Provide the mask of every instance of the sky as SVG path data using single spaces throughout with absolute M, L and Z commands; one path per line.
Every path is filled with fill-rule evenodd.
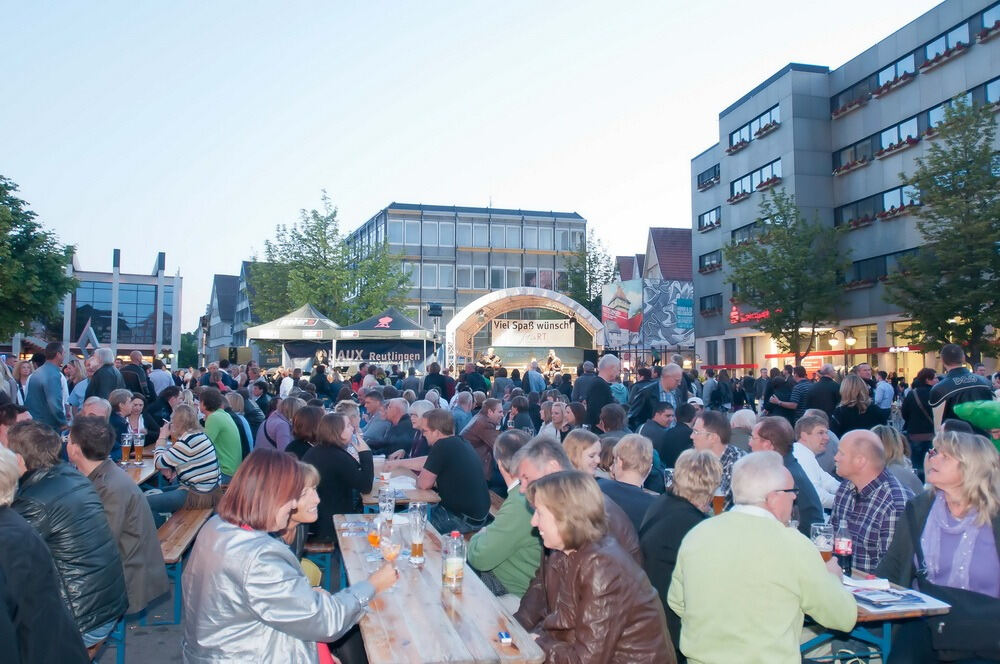
M 4 26 L 0 49 L 0 173 L 13 180 L 44 226 L 76 248 L 82 270 L 110 271 L 113 248 L 121 248 L 123 272 L 149 274 L 158 251 L 166 251 L 167 273 L 181 272 L 183 283 L 182 330 L 192 331 L 209 300 L 213 273 L 238 274 L 240 262 L 259 252 L 277 224 L 295 222 L 300 209 L 318 208 L 324 188 L 336 206 L 343 231 L 352 230 L 392 202 L 572 211 L 582 214 L 612 254 L 643 253 L 649 226 L 691 227 L 690 159 L 718 141 L 718 113 L 791 61 L 837 67 L 937 4 L 931 0 L 842 0 L 835 4 L 801 0 L 676 2 L 672 1 L 434 2 L 23 2 L 0 0 Z

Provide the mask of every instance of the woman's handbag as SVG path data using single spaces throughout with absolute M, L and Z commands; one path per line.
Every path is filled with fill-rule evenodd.
M 951 605 L 950 613 L 923 618 L 930 629 L 933 646 L 940 660 L 947 661 L 976 657 L 1000 662 L 1000 600 L 977 592 L 935 584 L 928 580 L 926 564 L 920 541 L 922 530 L 918 525 L 913 510 L 908 510 L 907 515 L 917 563 L 917 586 L 921 592 Z

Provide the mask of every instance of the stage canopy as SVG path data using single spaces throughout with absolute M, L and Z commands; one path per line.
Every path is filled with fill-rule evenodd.
M 360 322 L 337 330 L 334 351 L 334 365 L 345 366 L 366 362 L 384 365 L 398 364 L 423 370 L 425 363 L 433 359 L 433 332 L 424 328 L 394 308 L 390 308 L 382 313 Z
M 309 303 L 300 308 L 277 319 L 261 325 L 249 328 L 247 332 L 247 340 L 295 341 L 300 340 L 334 340 L 339 326 L 324 315 L 319 312 Z
M 335 338 L 339 341 L 354 339 L 401 339 L 432 340 L 433 332 L 424 328 L 394 308 L 390 307 L 382 313 L 355 324 L 340 328 Z

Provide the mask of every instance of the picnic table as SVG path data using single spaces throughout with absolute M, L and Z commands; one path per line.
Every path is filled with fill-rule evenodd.
M 396 495 L 396 507 L 407 505 L 411 502 L 425 502 L 429 504 L 436 504 L 440 502 L 440 497 L 435 490 L 407 489 Z M 375 480 L 371 492 L 362 494 L 362 503 L 366 512 L 378 512 L 378 489 L 386 484 L 380 477 L 385 460 L 377 459 L 374 463 Z M 416 474 L 406 468 L 396 468 L 391 471 L 392 477 L 410 477 L 416 480 Z
M 143 459 L 140 466 L 135 465 L 130 460 L 128 468 L 123 468 L 130 476 L 137 485 L 141 485 L 147 482 L 159 472 L 152 459 Z
M 469 566 L 465 566 L 462 592 L 446 591 L 442 585 L 442 540 L 436 529 L 427 524 L 424 545 L 425 563 L 417 568 L 402 554 L 395 563 L 401 575 L 391 594 L 381 593 L 372 600 L 359 624 L 369 661 L 373 664 L 385 664 L 399 662 L 422 662 L 430 664 L 448 662 L 535 663 L 544 661 L 544 653 L 529 635 L 486 587 Z M 382 563 L 367 561 L 371 549 L 361 527 L 349 525 L 370 521 L 374 515 L 336 515 L 334 519 L 339 546 L 349 582 L 357 582 L 364 579 Z M 508 632 L 513 639 L 510 645 L 501 644 L 498 632 Z

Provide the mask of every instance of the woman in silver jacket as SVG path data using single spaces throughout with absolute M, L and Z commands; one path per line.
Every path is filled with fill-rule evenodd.
M 311 588 L 295 556 L 284 542 L 270 534 L 285 529 L 305 483 L 297 460 L 276 450 L 258 449 L 243 461 L 218 507 L 218 515 L 212 518 L 199 534 L 183 576 L 184 618 L 183 657 L 186 663 L 246 662 L 319 663 L 320 649 L 343 634 L 359 620 L 366 605 L 377 592 L 392 586 L 399 574 L 387 564 L 366 580 L 333 595 Z

